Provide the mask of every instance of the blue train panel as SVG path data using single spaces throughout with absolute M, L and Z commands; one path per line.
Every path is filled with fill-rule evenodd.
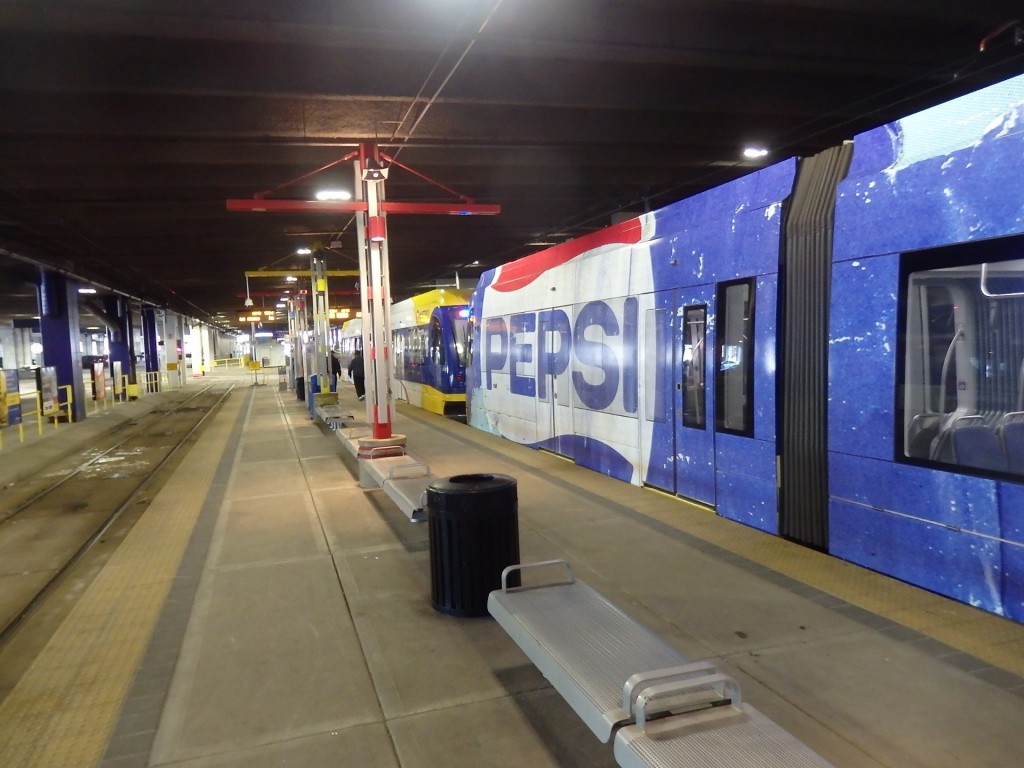
M 893 435 L 894 413 L 893 387 L 896 379 L 895 354 L 897 345 L 896 290 L 899 274 L 899 258 L 892 256 L 840 262 L 834 266 L 829 341 L 830 386 L 828 409 L 830 450 L 892 460 L 894 451 Z
M 805 161 L 789 160 L 647 214 L 485 272 L 471 300 L 472 326 L 467 398 L 469 424 L 526 445 L 551 450 L 608 476 L 658 488 L 714 507 L 720 515 L 806 544 L 994 612 L 1024 619 L 1024 187 L 1024 77 L 857 136 L 847 177 L 848 148 L 837 148 Z M 825 203 L 832 218 L 808 203 Z
M 829 399 L 829 549 L 833 554 L 1019 621 L 1024 620 L 1021 584 L 1024 580 L 1024 454 L 1017 440 L 1024 430 L 1024 188 L 1019 182 L 1024 166 L 1024 78 L 1017 78 L 856 137 L 850 176 L 841 184 L 837 201 L 831 317 Z
M 1020 233 L 1024 209 L 1020 187 L 1021 150 L 1024 123 L 1021 119 L 1021 101 L 1024 96 L 1024 80 L 1019 77 L 855 137 L 854 160 L 847 181 L 842 184 L 837 202 L 835 260 L 842 261 L 867 255 L 895 253 Z
M 717 506 L 720 513 L 746 520 L 746 497 L 731 491 L 719 500 L 717 488 L 757 488 L 763 511 L 752 524 L 774 530 L 775 460 L 761 462 L 740 472 L 729 462 L 718 464 L 716 433 L 724 430 L 738 442 L 761 441 L 751 452 L 775 454 L 775 341 L 778 257 L 783 201 L 790 192 L 797 164 L 789 160 L 690 199 L 484 273 L 472 300 L 474 352 L 470 367 L 469 424 L 524 444 L 555 451 L 590 469 L 636 484 L 647 484 Z M 723 289 L 734 307 L 735 339 L 719 345 L 716 336 L 719 295 Z M 718 378 L 728 382 L 725 411 L 716 398 L 714 383 Z

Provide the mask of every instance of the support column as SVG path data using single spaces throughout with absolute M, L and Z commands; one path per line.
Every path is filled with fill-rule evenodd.
M 12 369 L 18 367 L 17 361 L 15 335 L 13 325 L 4 325 L 0 327 L 0 367 Z
M 43 364 L 56 368 L 58 385 L 62 387 L 70 385 L 72 396 L 71 418 L 76 422 L 86 418 L 85 402 L 85 391 L 82 373 L 81 355 L 78 346 L 80 331 L 77 285 L 70 283 L 64 275 L 43 270 L 40 274 L 39 293 L 40 328 L 43 346 Z
M 186 331 L 184 318 L 179 314 L 175 314 L 173 322 L 173 336 L 175 347 L 175 354 L 177 361 L 178 386 L 183 386 L 186 380 L 187 368 L 187 361 L 185 357 L 185 343 Z
M 158 348 L 158 338 L 156 316 L 156 310 L 152 308 L 142 308 L 142 315 L 143 347 L 144 353 L 145 369 L 147 374 L 156 374 L 160 371 Z M 159 391 L 159 375 L 147 375 L 147 391 Z
M 27 367 L 33 364 L 33 357 L 31 351 L 31 347 L 33 328 L 37 326 L 37 321 L 16 320 L 14 322 L 14 356 L 16 361 L 15 365 L 8 367 Z
M 128 397 L 122 387 L 125 382 L 134 383 L 134 357 L 131 347 L 131 329 L 129 313 L 126 299 L 118 296 L 104 298 L 103 305 L 107 322 L 107 338 L 109 350 L 109 367 L 114 377 L 113 388 L 115 395 L 124 398 Z M 121 378 L 116 377 L 119 370 Z
M 210 350 L 209 328 L 204 324 L 193 325 L 194 341 L 198 341 L 198 353 L 200 358 L 198 362 L 193 357 L 193 376 L 205 376 L 208 370 L 212 370 L 212 360 Z M 196 350 L 194 350 L 192 355 L 196 355 Z
M 363 317 L 363 338 L 366 372 L 368 420 L 372 426 L 373 439 L 386 439 L 392 436 L 391 416 L 393 391 L 391 366 L 390 291 L 386 244 L 386 223 L 380 205 L 383 195 L 384 176 L 375 144 L 361 144 L 359 152 L 359 160 L 355 163 L 356 185 L 367 205 L 366 214 L 357 214 L 357 239 L 360 245 L 361 297 Z

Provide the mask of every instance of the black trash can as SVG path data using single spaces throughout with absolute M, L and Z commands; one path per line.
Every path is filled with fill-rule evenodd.
M 467 474 L 454 476 L 431 483 L 427 489 L 427 503 L 431 572 L 431 599 L 433 607 L 440 612 L 461 617 L 485 616 L 488 592 L 500 588 L 502 569 L 519 561 L 517 486 L 515 478 L 498 474 Z M 509 586 L 518 585 L 518 572 L 510 575 Z

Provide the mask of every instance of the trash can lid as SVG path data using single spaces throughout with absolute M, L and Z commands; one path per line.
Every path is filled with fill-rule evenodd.
M 466 493 L 485 492 L 517 485 L 515 478 L 507 475 L 492 473 L 473 473 L 452 476 L 434 481 L 428 487 L 428 491 L 440 493 Z

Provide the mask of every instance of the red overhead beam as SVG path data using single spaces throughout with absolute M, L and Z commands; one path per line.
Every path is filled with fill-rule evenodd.
M 242 212 L 298 212 L 347 213 L 364 212 L 368 209 L 366 201 L 318 201 L 279 199 L 244 199 L 227 199 L 226 204 L 227 210 Z M 417 203 L 384 201 L 379 204 L 381 212 L 398 214 L 453 215 L 496 215 L 500 213 L 500 205 L 471 203 Z

